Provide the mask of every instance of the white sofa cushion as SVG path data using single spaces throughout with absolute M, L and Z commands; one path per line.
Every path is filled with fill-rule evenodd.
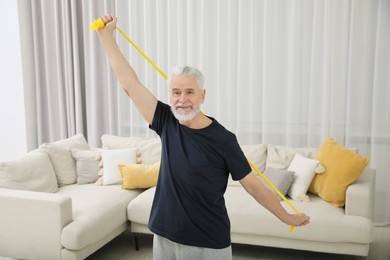
M 58 193 L 65 195 L 70 196 L 72 200 L 73 216 L 73 221 L 64 227 L 61 237 L 61 242 L 64 247 L 71 250 L 78 250 L 83 248 L 98 241 L 127 221 L 126 208 L 130 201 L 136 197 L 142 190 L 126 190 L 121 188 L 121 185 L 98 186 L 94 184 L 86 184 L 84 185 L 71 185 L 65 186 L 59 189 Z
M 240 146 L 245 156 L 262 172 L 266 171 L 265 170 L 266 161 L 267 153 L 267 145 L 265 144 L 249 144 L 245 145 Z
M 295 154 L 299 154 L 307 158 L 314 159 L 318 152 L 319 148 L 304 147 L 292 148 L 294 147 L 280 146 L 271 144 L 267 144 L 267 156 L 265 166 L 266 168 L 283 169 L 287 169 L 291 162 Z M 347 148 L 350 150 L 358 153 L 358 148 Z
M 311 222 L 309 225 L 295 228 L 295 232 L 290 232 L 289 226 L 281 222 L 271 213 L 263 207 L 245 191 L 242 187 L 228 186 L 225 196 L 226 204 L 231 223 L 233 233 L 246 234 L 251 234 L 255 235 L 260 234 L 264 236 L 287 238 L 301 240 L 316 241 L 333 242 L 368 243 L 372 241 L 371 224 L 370 220 L 359 216 L 344 215 L 344 209 L 335 207 L 316 196 L 309 194 L 310 198 L 310 202 L 304 202 L 292 201 L 295 207 L 311 217 Z M 287 211 L 294 213 L 285 202 L 280 202 Z
M 344 210 L 333 206 L 314 195 L 310 194 L 310 202 L 304 202 L 292 201 L 295 207 L 311 217 L 311 223 L 307 226 L 295 228 L 295 232 L 290 232 L 289 226 L 280 221 L 271 213 L 263 207 L 252 197 L 248 194 L 242 186 L 228 186 L 225 195 L 226 205 L 231 224 L 231 232 L 240 234 L 257 235 L 303 240 L 325 242 L 331 242 L 368 243 L 372 241 L 372 224 L 369 219 L 358 216 L 345 215 Z M 132 222 L 147 225 L 149 219 L 153 197 L 155 192 L 155 188 L 150 188 L 131 201 L 127 208 L 128 219 Z M 284 201 L 280 203 L 287 211 L 294 213 Z
M 58 188 L 56 176 L 50 160 L 47 154 L 37 150 L 35 150 L 18 159 L 0 163 L 0 187 L 12 189 L 45 192 L 56 192 Z
M 127 207 L 127 215 L 129 220 L 138 223 L 147 225 L 150 217 L 151 209 L 152 204 L 156 188 L 157 187 L 153 187 L 149 189 L 148 189 L 143 192 L 135 199 L 131 201 Z
M 318 148 L 294 148 L 283 146 L 279 146 L 271 144 L 267 144 L 267 149 L 266 168 L 283 169 L 287 169 L 289 166 L 295 154 L 299 154 L 305 157 L 312 159 L 314 158 L 318 151 Z
M 76 183 L 77 177 L 75 161 L 71 153 L 71 149 L 76 149 L 89 150 L 90 148 L 86 140 L 82 134 L 77 134 L 69 138 L 50 143 L 45 143 L 40 146 L 39 149 L 48 153 L 56 175 L 58 184 L 60 186 Z
M 102 135 L 101 139 L 102 141 L 102 149 L 114 149 L 133 148 L 137 148 L 139 151 L 141 160 L 137 163 L 148 164 L 153 164 L 161 160 L 161 143 L 160 138 L 156 137 L 123 137 L 111 135 Z

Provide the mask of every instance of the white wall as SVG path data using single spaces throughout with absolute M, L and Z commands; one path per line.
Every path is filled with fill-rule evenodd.
M 18 15 L 17 1 L 11 0 L 7 0 L 0 3 L 1 8 L 2 26 L 0 26 L 0 34 L 1 36 L 0 47 L 0 120 L 1 124 L 0 129 L 0 161 L 15 159 L 27 152 L 26 131 L 23 88 L 21 56 Z

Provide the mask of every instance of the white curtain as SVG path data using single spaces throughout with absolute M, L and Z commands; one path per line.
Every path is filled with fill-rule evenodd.
M 360 153 L 371 158 L 369 167 L 377 169 L 375 222 L 379 225 L 390 223 L 390 101 L 390 2 L 386 0 L 361 1 L 357 0 L 271 0 L 172 0 L 52 1 L 42 1 L 32 3 L 40 12 L 33 8 L 32 22 L 34 30 L 33 43 L 39 46 L 33 51 L 40 54 L 35 60 L 36 89 L 43 87 L 45 91 L 37 95 L 35 101 L 46 105 L 35 113 L 46 120 L 38 120 L 40 141 L 80 131 L 85 134 L 92 145 L 100 145 L 100 134 L 107 133 L 128 136 L 148 136 L 153 134 L 119 86 L 111 70 L 95 32 L 89 32 L 89 23 L 107 12 L 118 16 L 118 25 L 166 74 L 172 66 L 185 64 L 197 67 L 204 72 L 206 79 L 206 99 L 202 111 L 215 118 L 237 135 L 240 143 L 269 143 L 294 147 L 319 146 L 326 137 L 331 136 L 343 146 L 358 148 Z M 117 42 L 142 81 L 160 100 L 167 102 L 167 83 L 120 34 L 116 33 Z M 54 100 L 50 99 L 53 85 L 55 81 L 56 94 Z M 43 58 L 38 49 L 43 46 L 48 49 Z

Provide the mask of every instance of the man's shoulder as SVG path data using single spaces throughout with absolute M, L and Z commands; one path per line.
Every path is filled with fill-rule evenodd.
M 217 120 L 211 117 L 209 117 L 213 122 L 214 128 L 217 133 L 225 138 L 235 138 L 236 136 L 233 132 L 229 130 Z
M 157 107 L 157 109 L 164 109 L 162 110 L 170 109 L 170 106 L 169 105 L 165 103 L 160 100 L 158 100 Z
M 238 142 L 237 141 L 236 135 L 225 127 L 215 119 L 211 118 L 213 121 L 213 129 L 212 134 L 214 138 L 215 143 L 213 144 L 216 145 L 223 147 L 221 148 L 226 148 L 231 145 L 233 145 Z

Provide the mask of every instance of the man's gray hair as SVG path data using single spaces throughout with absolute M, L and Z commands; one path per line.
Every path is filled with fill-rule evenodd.
M 179 67 L 174 67 L 170 70 L 170 74 L 168 82 L 170 86 L 171 82 L 171 81 L 174 77 L 181 76 L 190 76 L 195 77 L 199 89 L 203 89 L 204 85 L 204 78 L 203 73 L 199 70 L 193 67 L 187 66 L 177 66 Z

